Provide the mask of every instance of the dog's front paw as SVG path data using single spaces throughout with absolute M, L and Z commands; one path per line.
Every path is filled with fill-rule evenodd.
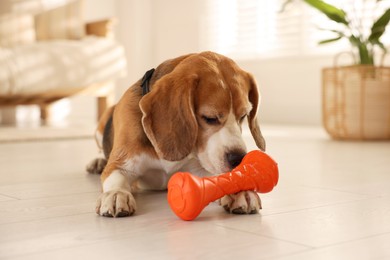
M 86 166 L 86 168 L 87 172 L 93 174 L 101 174 L 103 171 L 107 163 L 107 160 L 104 158 L 97 158 L 93 160 Z
M 258 213 L 261 208 L 261 201 L 259 196 L 256 192 L 252 191 L 242 191 L 235 194 L 233 194 L 227 195 L 222 198 L 221 197 L 220 203 L 227 212 L 235 214 L 253 214 Z
M 116 190 L 102 193 L 97 202 L 96 213 L 102 216 L 109 217 L 125 217 L 133 215 L 136 209 L 136 204 L 135 200 L 133 196 L 130 192 L 123 190 Z

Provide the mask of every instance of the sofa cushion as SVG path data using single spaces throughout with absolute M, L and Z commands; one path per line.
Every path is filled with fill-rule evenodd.
M 34 24 L 34 19 L 32 15 L 24 14 L 5 14 L 0 16 L 0 47 L 11 47 L 23 44 L 35 42 L 35 37 L 36 39 Z
M 114 79 L 126 72 L 126 61 L 123 48 L 112 40 L 104 38 L 90 36 L 79 40 L 56 40 L 39 42 L 7 49 L 0 47 L 0 95 L 16 95 L 39 94 L 49 90 L 86 87 L 92 84 Z
M 51 10 L 46 11 L 39 14 L 35 16 L 35 20 L 36 36 L 37 40 L 62 39 L 82 39 L 85 35 L 85 23 L 83 17 L 83 9 L 84 4 L 82 0 L 77 0 L 71 1 L 67 0 L 68 3 L 64 5 Z

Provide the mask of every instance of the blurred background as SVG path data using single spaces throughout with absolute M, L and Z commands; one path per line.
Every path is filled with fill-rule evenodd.
M 284 7 L 285 0 L 193 0 L 189 1 L 171 0 L 82 0 L 82 19 L 86 22 L 100 21 L 109 18 L 115 18 L 112 27 L 114 41 L 123 48 L 127 64 L 124 72 L 114 79 L 114 99 L 118 100 L 125 90 L 141 77 L 149 69 L 156 66 L 165 60 L 188 53 L 211 50 L 231 57 L 244 69 L 250 72 L 256 77 L 262 96 L 262 103 L 260 109 L 260 119 L 262 123 L 281 124 L 294 124 L 320 126 L 322 118 L 321 111 L 321 70 L 336 64 L 350 63 L 352 58 L 347 54 L 335 62 L 335 54 L 351 50 L 347 40 L 327 45 L 318 46 L 318 41 L 332 37 L 331 33 L 322 29 L 334 25 L 327 17 L 300 1 L 293 1 Z M 89 96 L 73 95 L 51 105 L 51 120 L 58 121 L 95 122 L 97 112 L 96 99 Z M 0 7 L 5 14 L 12 9 L 11 5 L 25 3 L 38 13 L 45 9 L 54 9 L 73 0 L 18 0 L 2 0 Z M 374 0 L 372 5 L 363 5 L 364 0 L 358 1 L 329 1 L 327 3 L 336 3 L 345 9 L 352 8 L 359 13 L 368 8 L 374 13 L 383 11 L 385 6 L 379 7 Z M 39 120 L 39 107 L 18 107 L 16 122 Z M 383 42 L 388 43 L 389 36 L 383 35 Z

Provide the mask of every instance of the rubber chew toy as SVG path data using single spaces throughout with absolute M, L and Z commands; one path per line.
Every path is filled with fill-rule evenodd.
M 245 190 L 253 190 L 257 192 L 264 193 L 270 192 L 278 182 L 278 170 L 277 163 L 268 155 L 258 150 L 255 150 L 250 152 L 245 156 L 240 164 L 230 172 L 225 173 L 218 176 L 201 178 L 188 173 L 180 172 L 172 176 L 168 184 L 168 203 L 175 214 L 183 220 L 194 220 L 208 204 L 226 195 L 236 193 Z

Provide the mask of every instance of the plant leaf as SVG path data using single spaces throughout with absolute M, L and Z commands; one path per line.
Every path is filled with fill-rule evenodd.
M 329 31 L 335 33 L 339 35 L 341 35 L 345 36 L 344 32 L 343 32 L 339 30 L 325 28 L 317 27 L 318 30 L 325 31 Z
M 371 35 L 370 35 L 368 40 L 373 43 L 379 40 L 379 39 L 383 34 L 385 31 L 386 27 L 388 24 L 390 20 L 390 9 L 387 9 L 384 14 L 380 17 L 378 19 L 373 25 L 371 29 Z
M 324 14 L 329 18 L 334 21 L 338 23 L 341 23 L 347 25 L 349 24 L 346 18 L 346 13 L 345 11 L 334 6 L 326 3 L 321 0 L 305 0 L 303 1 L 310 5 Z
M 354 46 L 358 46 L 362 44 L 359 38 L 354 36 L 355 35 L 351 35 L 349 38 L 350 43 Z
M 377 45 L 381 48 L 384 53 L 387 54 L 387 50 L 385 46 L 382 42 L 379 41 L 375 44 Z
M 384 44 L 378 39 L 377 41 L 372 42 L 373 45 L 377 45 L 381 48 L 385 55 L 387 52 L 387 50 Z
M 329 39 L 320 41 L 319 44 L 322 45 L 320 44 L 325 44 L 333 42 L 340 40 L 343 36 L 339 36 L 339 37 Z

